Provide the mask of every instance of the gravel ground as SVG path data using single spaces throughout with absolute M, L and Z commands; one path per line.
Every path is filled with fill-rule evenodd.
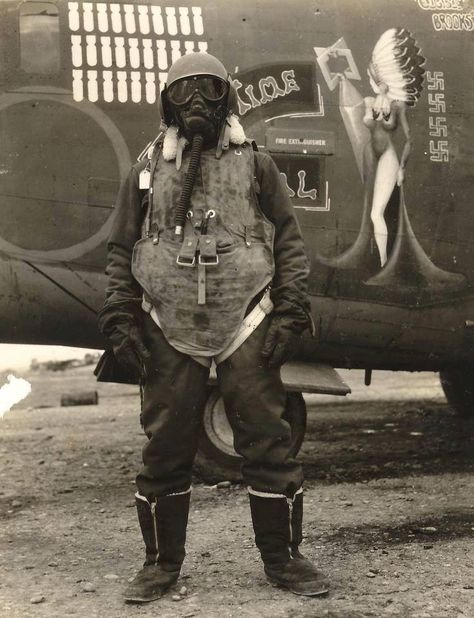
M 41 374 L 31 378 L 34 393 L 23 403 L 26 407 L 9 412 L 0 423 L 0 569 L 0 615 L 13 618 L 75 616 L 87 618 L 116 618 L 140 616 L 185 617 L 320 617 L 347 618 L 391 616 L 413 618 L 472 618 L 474 614 L 474 481 L 473 422 L 459 422 L 430 383 L 410 398 L 403 383 L 403 397 L 382 401 L 364 401 L 360 394 L 345 401 L 309 399 L 308 434 L 300 454 L 305 470 L 305 537 L 302 550 L 329 575 L 332 585 L 328 598 L 305 599 L 272 587 L 265 579 L 254 543 L 245 488 L 238 485 L 218 489 L 195 479 L 185 564 L 177 587 L 161 600 L 146 606 L 126 606 L 121 599 L 122 589 L 144 558 L 133 505 L 134 475 L 140 464 L 140 450 L 144 440 L 138 422 L 138 398 L 134 388 L 101 385 L 99 406 L 40 408 L 57 403 L 60 391 L 97 388 L 88 372 L 76 370 L 62 374 Z

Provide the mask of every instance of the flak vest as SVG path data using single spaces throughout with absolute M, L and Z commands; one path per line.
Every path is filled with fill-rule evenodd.
M 253 148 L 247 145 L 231 147 L 217 160 L 213 151 L 203 151 L 182 238 L 175 236 L 175 209 L 181 193 L 190 155 L 188 151 L 184 153 L 181 167 L 178 171 L 174 161 L 165 161 L 160 153 L 152 178 L 152 196 L 146 233 L 134 246 L 131 272 L 143 289 L 145 297 L 153 305 L 165 338 L 177 350 L 192 356 L 214 357 L 226 349 L 235 338 L 250 303 L 272 280 L 275 268 L 273 255 L 274 227 L 261 210 L 258 202 Z

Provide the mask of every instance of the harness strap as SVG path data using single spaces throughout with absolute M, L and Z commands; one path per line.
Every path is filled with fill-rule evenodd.
M 194 235 L 190 236 L 186 236 L 183 241 L 179 254 L 177 257 L 176 261 L 178 265 L 183 266 L 194 267 L 196 262 L 196 255 L 198 247 L 199 241 L 199 237 Z
M 269 288 L 264 294 L 260 301 L 244 319 L 234 340 L 230 343 L 228 347 L 219 354 L 214 357 L 215 364 L 218 364 L 230 357 L 258 327 L 266 316 L 272 312 L 273 308 L 273 302 L 271 301 Z M 211 358 L 200 356 L 190 356 L 197 362 L 207 367 L 211 367 Z M 161 328 L 160 322 L 155 307 L 150 310 L 150 316 L 157 325 Z
M 271 313 L 274 305 L 270 297 L 270 292 L 268 288 L 264 294 L 260 301 L 244 319 L 235 338 L 231 342 L 227 348 L 214 357 L 215 363 L 218 364 L 222 362 L 232 355 L 246 340 L 256 329 L 267 315 Z
M 217 265 L 219 261 L 217 253 L 216 237 L 205 234 L 201 234 L 199 238 L 199 263 L 206 266 L 210 266 Z
M 146 236 L 149 236 L 152 228 L 154 210 L 153 199 L 153 189 L 154 179 L 159 158 L 163 144 L 161 140 L 155 144 L 151 158 L 149 163 L 150 167 L 150 181 L 148 191 L 148 210 L 146 222 L 145 229 Z
M 203 263 L 199 262 L 198 265 L 198 300 L 197 298 L 198 305 L 206 305 L 206 267 Z
M 259 203 L 258 197 L 260 193 L 260 186 L 257 179 L 256 174 L 255 152 L 258 152 L 258 149 L 254 141 L 249 142 L 249 140 L 247 140 L 246 144 L 250 143 L 252 147 L 250 151 L 251 152 L 250 161 L 252 184 L 251 190 L 252 190 L 257 203 Z

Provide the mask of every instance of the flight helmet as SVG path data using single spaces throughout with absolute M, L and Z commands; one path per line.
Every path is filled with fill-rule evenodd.
M 237 94 L 231 78 L 221 61 L 210 54 L 202 52 L 197 52 L 183 55 L 175 61 L 169 69 L 167 83 L 161 94 L 159 101 L 159 110 L 161 118 L 167 126 L 174 123 L 182 124 L 182 109 L 188 105 L 197 91 L 208 106 L 213 109 L 213 118 L 220 125 L 228 114 L 237 110 Z

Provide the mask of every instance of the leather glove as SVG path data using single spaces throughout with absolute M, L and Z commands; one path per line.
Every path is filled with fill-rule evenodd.
M 261 353 L 263 357 L 268 359 L 268 367 L 271 368 L 279 367 L 286 362 L 293 356 L 296 347 L 295 345 L 297 336 L 294 330 L 294 320 L 288 316 L 276 316 L 273 317 L 266 335 L 263 348 Z
M 139 378 L 146 377 L 146 363 L 152 357 L 144 342 L 140 329 L 132 317 L 126 319 L 124 315 L 122 318 L 114 322 L 113 327 L 108 335 L 113 345 L 114 354 L 117 361 L 134 375 Z

